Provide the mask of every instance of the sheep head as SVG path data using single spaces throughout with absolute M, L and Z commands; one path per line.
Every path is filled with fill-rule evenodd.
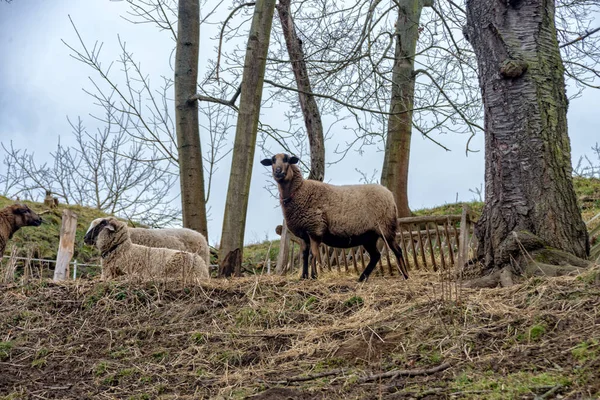
M 280 153 L 276 154 L 270 158 L 263 159 L 261 162 L 262 165 L 267 166 L 272 166 L 272 173 L 274 178 L 276 182 L 280 183 L 286 181 L 290 181 L 293 176 L 293 171 L 290 165 L 298 163 L 299 159 L 295 156 L 289 156 L 288 154 Z
M 25 204 L 15 204 L 10 206 L 11 211 L 14 216 L 15 226 L 20 228 L 26 226 L 40 226 L 43 221 L 41 217 L 32 210 Z
M 84 237 L 84 243 L 91 245 L 97 245 L 98 248 L 101 248 L 103 243 L 111 241 L 114 234 L 121 223 L 120 221 L 113 217 L 107 218 L 99 218 L 92 221 L 89 228 Z

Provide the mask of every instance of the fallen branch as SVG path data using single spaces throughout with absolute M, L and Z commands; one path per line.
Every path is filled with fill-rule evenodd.
M 450 367 L 451 363 L 447 362 L 432 368 L 426 369 L 397 370 L 394 370 L 379 374 L 372 375 L 359 379 L 358 383 L 364 383 L 386 378 L 395 378 L 399 376 L 408 376 L 429 375 L 446 369 Z
M 564 387 L 563 386 L 562 384 L 557 384 L 557 385 L 553 387 L 549 390 L 540 396 L 536 396 L 535 400 L 539 399 L 541 400 L 546 399 L 554 395 L 559 390 Z
M 444 388 L 438 387 L 425 390 L 421 391 L 409 390 L 398 390 L 398 385 L 390 385 L 386 387 L 387 393 L 395 393 L 396 395 L 400 394 L 409 396 L 416 399 L 423 398 L 428 396 L 440 394 L 440 393 L 444 392 Z
M 345 373 L 348 371 L 345 369 L 337 369 L 329 371 L 312 375 L 293 377 L 286 380 L 278 381 L 271 381 L 259 379 L 257 380 L 259 383 L 263 383 L 279 385 L 283 385 L 291 383 L 299 382 L 303 382 L 318 379 L 324 377 L 335 375 L 340 375 Z

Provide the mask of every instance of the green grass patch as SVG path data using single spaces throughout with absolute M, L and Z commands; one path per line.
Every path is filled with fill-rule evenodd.
M 314 372 L 321 372 L 343 367 L 347 365 L 347 361 L 345 359 L 332 357 L 333 358 L 327 358 L 320 360 L 315 364 L 314 368 Z
M 540 339 L 546 332 L 546 327 L 543 325 L 534 325 L 528 329 L 528 337 L 529 341 L 536 341 Z
M 103 362 L 99 362 L 94 368 L 94 374 L 98 376 L 103 375 L 107 372 L 108 367 L 107 363 Z
M 364 303 L 364 301 L 362 297 L 358 296 L 353 296 L 347 300 L 343 303 L 344 307 L 348 308 L 361 307 Z
M 204 344 L 208 342 L 208 340 L 205 334 L 199 332 L 191 334 L 191 338 L 192 342 L 197 345 L 201 345 Z
M 164 350 L 162 351 L 153 352 L 152 357 L 156 362 L 161 362 L 167 359 L 169 355 L 168 351 Z
M 11 341 L 0 341 L 0 361 L 7 360 L 10 356 L 11 350 L 13 349 L 14 345 L 15 344 Z
M 539 395 L 546 392 L 551 388 L 559 385 L 567 387 L 571 385 L 571 380 L 557 373 L 551 372 L 538 373 L 523 371 L 501 376 L 491 371 L 485 372 L 481 375 L 477 374 L 473 371 L 460 373 L 451 384 L 451 389 L 457 392 L 478 392 L 478 396 L 490 400 L 498 400 L 512 398 L 521 398 L 524 396 L 532 396 Z
M 577 345 L 571 352 L 574 358 L 581 362 L 585 362 L 589 360 L 594 360 L 598 358 L 600 347 L 600 342 L 596 339 L 590 339 L 592 340 L 585 341 Z

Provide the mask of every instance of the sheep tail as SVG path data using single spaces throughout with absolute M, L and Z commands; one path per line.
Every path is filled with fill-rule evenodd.
M 389 252 L 391 248 L 379 223 L 377 223 L 378 228 L 385 243 Z M 399 264 L 401 263 L 404 264 L 404 255 L 401 259 L 397 259 L 396 267 L 397 267 L 399 273 L 400 273 L 403 277 L 405 274 Z M 406 268 L 405 264 L 403 266 Z M 396 233 L 395 231 L 394 234 Z

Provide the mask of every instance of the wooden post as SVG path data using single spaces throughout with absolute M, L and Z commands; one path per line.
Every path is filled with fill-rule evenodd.
M 71 210 L 65 209 L 62 216 L 62 224 L 60 232 L 60 239 L 54 275 L 54 281 L 61 281 L 67 279 L 68 275 L 68 266 L 74 252 L 74 245 L 77 222 L 77 215 L 73 212 Z
M 282 228 L 280 244 L 279 252 L 277 260 L 276 269 L 276 274 L 283 275 L 289 272 L 288 265 L 288 260 L 290 239 L 290 235 L 288 231 L 287 226 L 284 219 L 282 224 Z
M 460 225 L 460 232 L 458 258 L 458 263 L 457 267 L 462 270 L 466 263 L 468 259 L 469 247 L 469 236 L 470 222 L 468 206 L 464 205 L 463 207 Z

